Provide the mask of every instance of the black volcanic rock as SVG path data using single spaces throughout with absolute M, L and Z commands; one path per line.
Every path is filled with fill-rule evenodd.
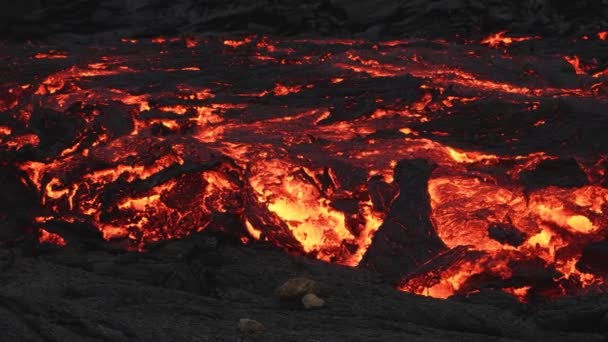
M 575 159 L 571 158 L 561 158 L 552 160 L 545 160 L 539 163 L 534 169 L 521 172 L 520 177 L 520 181 L 528 191 L 543 188 L 550 186 L 554 186 L 568 188 L 579 187 L 589 184 L 585 173 Z
M 381 176 L 375 176 L 370 179 L 368 183 L 368 189 L 374 209 L 381 212 L 388 212 L 390 206 L 392 201 L 398 193 L 398 188 L 393 184 L 386 183 Z
M 11 243 L 25 238 L 29 239 L 34 238 L 32 222 L 34 217 L 39 209 L 37 199 L 36 191 L 34 185 L 27 181 L 27 176 L 22 172 L 12 167 L 8 167 L 0 165 L 0 184 L 2 184 L 2 189 L 0 192 L 0 246 L 6 243 Z
M 582 253 L 581 257 L 577 263 L 576 268 L 582 271 L 595 274 L 602 275 L 608 274 L 608 240 L 605 240 L 597 242 L 591 243 L 584 247 Z
M 527 238 L 526 234 L 509 224 L 496 223 L 490 225 L 488 229 L 488 233 L 489 237 L 503 244 L 507 244 L 516 247 L 520 246 Z
M 394 179 L 400 190 L 399 195 L 393 202 L 387 217 L 374 235 L 373 242 L 364 257 L 361 263 L 364 267 L 380 272 L 390 283 L 396 283 L 407 273 L 447 249 L 436 233 L 430 218 L 431 211 L 430 200 L 427 188 L 428 180 L 435 166 L 422 159 L 413 159 L 411 160 L 402 160 L 396 164 Z

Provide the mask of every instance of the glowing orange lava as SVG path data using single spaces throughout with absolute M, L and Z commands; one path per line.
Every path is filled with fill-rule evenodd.
M 60 235 L 53 233 L 51 233 L 41 228 L 40 233 L 39 242 L 42 243 L 47 243 L 59 246 L 65 246 L 67 245 L 65 240 Z
M 486 44 L 492 47 L 496 48 L 502 45 L 507 46 L 512 44 L 512 43 L 525 41 L 535 39 L 540 39 L 536 36 L 518 37 L 509 37 L 505 36 L 507 31 L 501 31 L 489 36 L 481 41 L 482 44 Z
M 577 75 L 584 75 L 587 73 L 581 68 L 580 64 L 580 61 L 578 57 L 579 56 L 568 57 L 570 56 L 564 56 L 565 60 L 572 65 Z
M 0 166 L 10 165 L 24 174 L 22 183 L 36 189 L 43 214 L 34 221 L 40 232 L 39 241 L 63 246 L 68 242 L 52 228 L 59 223 L 90 227 L 107 241 L 118 242 L 127 249 L 143 251 L 156 241 L 181 237 L 206 229 L 236 235 L 243 242 L 263 241 L 290 252 L 350 266 L 359 266 L 378 233 L 399 212 L 399 199 L 409 194 L 399 181 L 399 160 L 421 158 L 436 166 L 427 183 L 431 225 L 446 250 L 404 272 L 399 289 L 440 298 L 471 294 L 486 288 L 501 290 L 523 301 L 539 295 L 547 297 L 606 290 L 602 271 L 580 265 L 588 245 L 602 242 L 608 230 L 608 197 L 605 143 L 588 137 L 604 131 L 605 116 L 596 109 L 608 105 L 602 62 L 579 53 L 532 55 L 523 52 L 499 51 L 472 43 L 454 44 L 444 41 L 398 40 L 373 44 L 356 39 L 308 39 L 288 40 L 249 36 L 238 39 L 161 37 L 143 40 L 124 38 L 111 47 L 25 49 L 23 60 L 0 83 Z M 495 48 L 540 37 L 509 37 L 501 31 L 480 42 Z M 579 171 L 571 185 L 563 186 L 541 172 L 558 172 L 563 164 Z M 566 79 L 547 77 L 546 65 L 563 67 L 566 61 L 573 67 L 558 70 Z M 597 36 L 606 41 L 606 31 Z

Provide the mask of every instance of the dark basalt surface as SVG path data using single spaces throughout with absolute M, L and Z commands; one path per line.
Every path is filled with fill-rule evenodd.
M 607 329 L 608 297 L 581 297 L 527 306 L 499 293 L 485 291 L 447 301 L 410 295 L 395 290 L 374 273 L 287 255 L 263 244 L 243 246 L 223 236 L 206 234 L 160 243 L 147 253 L 128 253 L 99 249 L 91 252 L 72 247 L 60 251 L 46 245 L 39 248 L 33 257 L 6 250 L 2 251 L 0 282 L 0 325 L 4 341 L 308 341 L 604 341 Z M 324 308 L 308 311 L 281 304 L 272 292 L 283 282 L 294 276 L 310 277 L 320 283 L 320 295 L 328 303 Z M 253 318 L 266 326 L 266 332 L 255 336 L 242 336 L 236 329 L 239 318 Z
M 373 243 L 367 251 L 361 263 L 364 267 L 379 271 L 389 283 L 398 283 L 401 278 L 416 267 L 428 261 L 434 256 L 448 249 L 436 234 L 430 217 L 431 207 L 427 187 L 428 179 L 435 166 L 423 159 L 401 160 L 395 168 L 395 180 L 399 187 L 400 194 L 393 202 L 386 219 L 375 234 Z
M 507 30 L 521 34 L 525 33 L 555 36 L 586 34 L 608 27 L 608 2 L 603 0 L 568 1 L 558 0 L 528 0 L 515 2 L 468 0 L 419 0 L 402 2 L 391 0 L 374 1 L 364 0 L 316 0 L 303 2 L 292 0 L 235 0 L 231 1 L 211 0 L 202 1 L 188 0 L 171 1 L 157 0 L 104 1 L 84 0 L 23 0 L 4 7 L 0 15 L 0 28 L 6 37 L 12 39 L 34 39 L 50 37 L 97 34 L 115 36 L 124 35 L 146 37 L 156 34 L 174 35 L 213 32 L 243 32 L 278 35 L 356 35 L 371 38 L 410 35 L 440 37 L 450 37 Z

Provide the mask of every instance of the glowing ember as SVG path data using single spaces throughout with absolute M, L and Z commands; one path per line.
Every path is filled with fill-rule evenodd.
M 490 36 L 486 38 L 481 41 L 482 44 L 486 44 L 492 47 L 496 48 L 502 45 L 507 46 L 512 44 L 512 43 L 525 41 L 534 39 L 538 39 L 541 37 L 509 37 L 505 36 L 506 31 L 501 31 Z
M 41 228 L 40 233 L 39 242 L 42 243 L 47 243 L 59 246 L 66 246 L 66 241 L 60 235 L 53 233 L 51 233 Z
M 281 84 L 277 84 L 273 90 L 275 95 L 279 96 L 283 96 L 288 95 L 292 93 L 296 93 L 300 91 L 302 87 L 300 86 L 286 86 Z
M 385 227 L 402 224 L 396 217 L 407 191 L 399 181 L 401 160 L 421 158 L 434 165 L 422 188 L 428 208 L 428 237 L 442 240 L 438 253 L 400 272 L 399 289 L 443 299 L 455 294 L 467 295 L 485 288 L 499 289 L 525 301 L 537 295 L 547 297 L 606 290 L 603 269 L 584 262 L 590 245 L 602 243 L 608 227 L 608 200 L 605 131 L 608 126 L 602 109 L 607 105 L 605 64 L 585 55 L 549 53 L 534 57 L 521 52 L 498 51 L 474 44 L 401 40 L 370 45 L 359 40 L 280 40 L 253 36 L 240 39 L 155 38 L 150 40 L 123 39 L 113 47 L 37 49 L 23 46 L 24 59 L 0 83 L 0 167 L 10 166 L 23 174 L 20 185 L 35 187 L 44 217 L 34 220 L 42 242 L 66 245 L 60 225 L 89 228 L 104 239 L 135 250 L 146 250 L 150 243 L 209 229 L 236 235 L 244 243 L 261 240 L 290 252 L 357 267 Z M 480 42 L 497 48 L 540 37 L 508 37 L 502 31 Z M 562 79 L 545 70 L 555 64 Z
M 38 54 L 34 55 L 34 58 L 39 59 L 63 59 L 68 58 L 67 54 L 61 52 L 51 51 L 47 53 L 36 53 Z
M 224 40 L 224 45 L 229 46 L 233 48 L 238 48 L 239 46 L 247 44 L 251 42 L 251 39 L 248 37 L 242 40 Z
M 581 68 L 580 64 L 580 61 L 577 55 L 572 57 L 565 56 L 564 59 L 573 66 L 574 70 L 575 70 L 576 74 L 580 75 L 584 75 L 587 73 Z

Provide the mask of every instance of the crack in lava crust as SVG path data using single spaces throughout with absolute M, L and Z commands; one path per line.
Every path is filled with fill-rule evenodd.
M 144 250 L 148 244 L 210 228 L 238 235 L 244 243 L 262 239 L 288 251 L 356 267 L 362 259 L 400 191 L 392 173 L 399 160 L 421 158 L 436 165 L 428 184 L 433 227 L 445 246 L 444 251 L 408 270 L 401 270 L 400 289 L 440 297 L 469 293 L 485 287 L 499 288 L 524 300 L 532 295 L 557 296 L 604 289 L 606 266 L 582 262 L 589 245 L 602 244 L 607 227 L 608 193 L 605 168 L 608 146 L 602 137 L 608 127 L 607 69 L 594 56 L 574 54 L 586 50 L 582 44 L 606 44 L 599 40 L 578 41 L 574 51 L 560 52 L 539 37 L 511 37 L 502 32 L 477 43 L 412 40 L 372 43 L 354 40 L 295 40 L 250 36 L 243 39 L 191 38 L 156 38 L 149 41 L 129 39 L 103 46 L 3 46 L 0 54 L 9 66 L 0 89 L 0 145 L 3 165 L 20 168 L 39 193 L 39 209 L 34 221 L 40 231 L 40 241 L 61 245 L 79 240 L 83 230 L 92 237 L 129 249 Z

